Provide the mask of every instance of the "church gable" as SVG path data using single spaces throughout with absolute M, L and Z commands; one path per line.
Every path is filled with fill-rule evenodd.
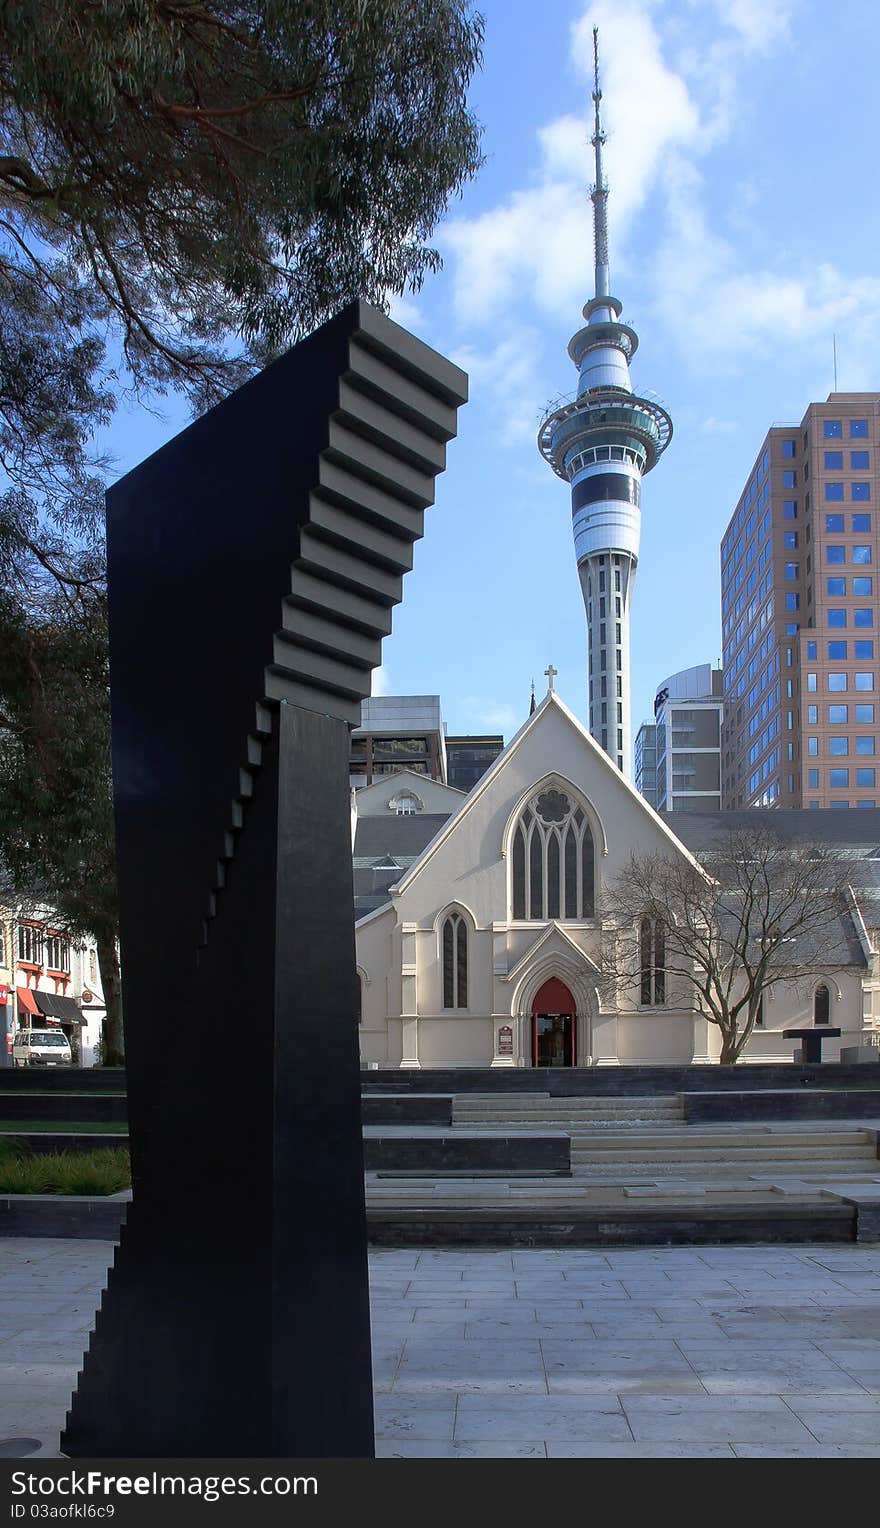
M 470 906 L 477 923 L 484 926 L 512 915 L 512 884 L 507 877 L 519 866 L 522 816 L 531 813 L 528 829 L 549 841 L 553 816 L 572 828 L 571 843 L 559 845 L 563 853 L 580 856 L 578 885 L 583 889 L 586 872 L 585 834 L 588 829 L 599 875 L 615 875 L 635 852 L 689 852 L 616 768 L 555 693 L 549 693 L 468 798 L 397 884 L 399 916 L 421 920 L 454 897 Z M 539 911 L 517 909 L 517 916 L 588 918 L 594 914 L 582 894 L 576 908 L 566 911 L 563 873 L 562 903 L 548 902 Z M 540 800 L 542 816 L 535 813 Z

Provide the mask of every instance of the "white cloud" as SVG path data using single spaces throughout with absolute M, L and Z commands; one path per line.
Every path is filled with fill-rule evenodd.
M 540 336 L 535 329 L 519 326 L 490 350 L 484 351 L 472 346 L 463 346 L 453 351 L 452 359 L 467 372 L 473 386 L 472 396 L 479 392 L 491 394 L 499 413 L 496 424 L 499 442 L 505 445 L 527 440 L 534 442 L 538 431 L 541 388 L 535 358 L 539 352 Z
M 684 311 L 688 313 L 688 342 L 698 336 L 700 345 L 691 349 L 692 360 L 699 366 L 720 358 L 747 355 L 779 343 L 815 345 L 827 340 L 835 329 L 845 329 L 850 348 L 847 386 L 855 386 L 851 378 L 865 374 L 880 333 L 880 277 L 847 278 L 827 262 L 811 269 L 775 269 L 759 265 L 743 270 L 741 252 L 709 228 L 701 203 L 701 177 L 694 166 L 678 161 L 667 180 L 668 232 L 656 259 L 656 305 L 674 332 Z
M 788 39 L 794 6 L 793 0 L 708 0 L 709 7 L 717 12 L 720 20 L 735 31 L 739 38 L 751 51 L 765 53 L 775 45 Z M 707 0 L 696 0 L 696 6 L 705 7 Z
M 694 367 L 736 360 L 781 342 L 817 347 L 837 328 L 848 328 L 847 387 L 871 383 L 870 361 L 880 339 L 880 280 L 872 275 L 846 278 L 829 265 L 801 269 L 758 253 L 743 230 L 758 191 L 751 181 L 741 181 L 722 215 L 737 239 L 736 247 L 708 220 L 700 160 L 731 136 L 755 58 L 771 55 L 788 41 L 798 0 L 692 0 L 683 22 L 670 17 L 657 0 L 594 0 L 571 27 L 571 59 L 584 84 L 584 114 L 561 115 L 537 130 L 535 181 L 475 218 L 454 220 L 443 230 L 451 265 L 456 316 L 469 329 L 491 326 L 503 312 L 509 321 L 526 309 L 572 320 L 592 287 L 592 214 L 586 187 L 593 175 L 590 147 L 593 26 L 599 24 L 611 236 L 611 272 L 626 264 L 627 229 L 652 193 L 660 192 L 661 237 L 652 262 L 653 306 Z M 535 368 L 526 362 L 526 348 L 508 339 L 488 350 L 471 343 L 457 358 L 499 400 L 506 418 L 501 438 L 508 443 L 534 431 L 534 400 L 542 395 Z
M 425 327 L 425 319 L 416 302 L 407 296 L 386 291 L 386 296 L 389 302 L 389 315 L 392 320 L 405 328 L 410 329 L 416 332 Z
M 499 704 L 476 697 L 470 696 L 464 698 L 463 705 L 476 722 L 486 729 L 490 728 L 501 732 L 517 727 L 525 717 L 518 717 L 512 706 Z
M 385 696 L 393 693 L 390 682 L 390 678 L 386 664 L 381 664 L 372 671 L 371 682 L 371 696 Z
M 734 420 L 714 417 L 710 415 L 702 421 L 698 427 L 702 433 L 712 435 L 735 433 L 739 428 L 738 422 Z

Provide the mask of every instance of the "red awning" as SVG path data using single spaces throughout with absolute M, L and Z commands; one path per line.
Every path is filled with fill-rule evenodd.
M 26 987 L 16 986 L 17 995 L 23 1008 L 33 1016 L 40 1017 L 40 1011 L 37 1006 L 32 990 Z

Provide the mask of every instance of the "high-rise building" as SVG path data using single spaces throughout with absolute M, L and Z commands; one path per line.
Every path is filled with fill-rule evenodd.
M 657 690 L 654 707 L 656 734 L 656 807 L 658 811 L 716 811 L 721 809 L 721 745 L 723 676 L 721 669 L 714 669 L 707 663 L 680 671 L 664 680 Z
M 504 740 L 502 735 L 486 735 L 476 736 L 467 735 L 454 737 L 447 736 L 445 741 L 447 762 L 447 785 L 468 793 L 503 750 Z
M 680 671 L 666 678 L 657 689 L 654 705 L 654 722 L 642 724 L 635 740 L 635 785 L 657 811 L 715 811 L 721 808 L 721 734 L 723 677 L 721 669 L 714 669 L 707 663 Z
M 636 788 L 653 808 L 657 809 L 657 728 L 655 723 L 643 722 L 636 735 L 634 747 L 634 781 Z
M 350 785 L 356 789 L 369 785 L 382 776 L 406 769 L 444 783 L 447 776 L 445 741 L 439 696 L 435 695 L 370 697 L 361 702 L 361 726 L 352 730 L 350 749 Z
M 811 403 L 799 425 L 775 425 L 768 431 L 721 543 L 722 628 L 724 651 L 723 806 L 729 808 L 760 806 L 823 808 L 874 807 L 878 800 L 878 649 L 880 614 L 877 583 L 880 426 L 880 393 L 832 393 L 825 402 Z
M 634 394 L 628 366 L 639 344 L 633 328 L 620 322 L 621 302 L 611 295 L 607 227 L 608 186 L 604 180 L 602 154 L 605 137 L 601 124 L 597 32 L 594 28 L 594 127 L 595 183 L 592 192 L 595 250 L 595 293 L 582 310 L 587 323 L 572 337 L 567 350 L 580 375 L 575 398 L 555 406 L 542 422 L 538 437 L 539 450 L 558 475 L 570 484 L 575 548 L 588 625 L 589 730 L 625 774 L 631 770 L 630 675 L 630 609 L 639 550 L 641 483 L 668 444 L 672 431 L 670 416 L 658 403 Z

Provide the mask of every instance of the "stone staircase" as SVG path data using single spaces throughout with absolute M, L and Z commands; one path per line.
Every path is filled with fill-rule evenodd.
M 572 1176 L 587 1185 L 694 1180 L 728 1183 L 738 1180 L 799 1179 L 811 1185 L 835 1179 L 880 1181 L 876 1130 L 836 1122 L 685 1124 L 680 1096 L 563 1098 L 537 1093 L 514 1095 L 456 1095 L 453 1104 L 453 1128 L 475 1131 L 560 1129 L 570 1136 Z

